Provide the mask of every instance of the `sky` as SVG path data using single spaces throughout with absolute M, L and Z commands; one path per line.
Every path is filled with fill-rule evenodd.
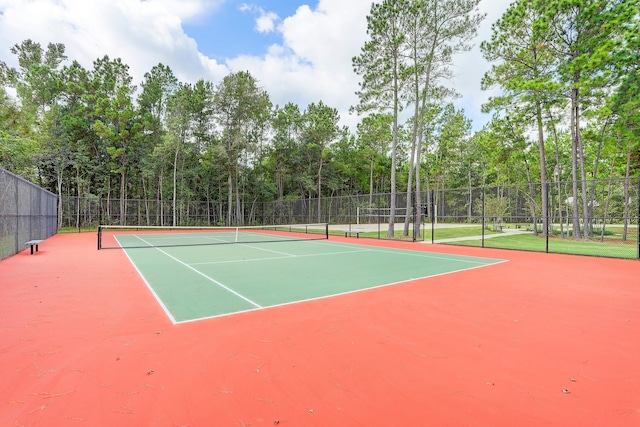
M 17 68 L 17 59 L 10 51 L 11 47 L 27 39 L 40 43 L 45 48 L 50 43 L 64 43 L 69 60 L 76 60 L 87 69 L 92 69 L 93 61 L 106 55 L 112 58 L 120 58 L 128 65 L 135 84 L 142 83 L 144 74 L 160 63 L 169 66 L 180 81 L 192 83 L 202 78 L 216 84 L 230 72 L 249 71 L 269 94 L 273 104 L 282 106 L 288 102 L 297 103 L 303 111 L 311 103 L 320 101 L 339 110 L 342 124 L 354 129 L 360 119 L 348 109 L 356 103 L 359 77 L 352 71 L 352 57 L 358 55 L 366 40 L 366 17 L 371 8 L 372 0 L 0 0 L 0 61 Z M 489 115 L 481 113 L 481 106 L 492 93 L 480 90 L 481 77 L 491 67 L 483 58 L 479 48 L 480 41 L 490 39 L 491 26 L 505 11 L 512 0 L 480 0 L 479 11 L 488 14 L 480 28 L 473 50 L 455 57 L 455 79 L 450 83 L 462 96 L 453 103 L 472 119 L 473 129 L 478 130 L 490 120 Z

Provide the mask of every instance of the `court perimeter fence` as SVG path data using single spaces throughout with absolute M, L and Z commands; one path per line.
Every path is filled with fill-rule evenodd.
M 578 189 L 577 205 L 573 203 L 573 181 L 550 182 L 545 187 L 539 183 L 425 191 L 417 198 L 413 196 L 407 209 L 407 193 L 396 193 L 395 238 L 402 238 L 405 219 L 409 215 L 409 240 L 453 244 L 640 259 L 639 227 L 640 211 L 640 176 L 628 179 L 606 179 L 575 182 Z M 361 236 L 385 239 L 390 215 L 391 194 L 382 194 L 311 198 L 265 202 L 247 202 L 241 205 L 241 217 L 227 224 L 228 207 L 225 202 L 178 201 L 175 205 L 170 201 L 150 200 L 121 200 L 95 197 L 62 197 L 61 226 L 82 229 L 103 224 L 170 226 L 261 225 L 275 225 L 319 222 L 332 224 L 337 231 L 362 230 Z M 449 226 L 468 227 L 467 232 L 450 239 Z M 546 209 L 543 208 L 543 193 L 546 194 Z
M 58 199 L 56 195 L 35 185 L 20 177 L 0 168 L 0 259 L 4 259 L 21 251 L 27 241 L 35 239 L 43 240 L 57 233 L 57 203 Z

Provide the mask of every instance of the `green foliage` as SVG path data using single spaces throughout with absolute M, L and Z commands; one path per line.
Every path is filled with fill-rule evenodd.
M 202 79 L 193 84 L 178 81 L 170 68 L 160 63 L 147 72 L 137 87 L 126 65 L 119 58 L 99 57 L 89 70 L 66 57 L 64 45 L 52 43 L 44 47 L 28 39 L 12 48 L 19 64 L 15 70 L 0 62 L 0 164 L 58 193 L 110 199 L 135 198 L 159 203 L 170 202 L 173 221 L 188 214 L 189 201 L 208 201 L 214 222 L 238 222 L 260 202 L 305 197 L 326 200 L 331 195 L 369 194 L 368 205 L 380 204 L 379 193 L 396 192 L 396 187 L 440 197 L 435 190 L 486 185 L 533 183 L 550 175 L 555 179 L 636 176 L 640 171 L 640 70 L 639 1 L 590 0 L 516 1 L 494 25 L 491 39 L 482 44 L 482 51 L 493 67 L 483 78 L 483 88 L 499 89 L 483 108 L 495 115 L 488 127 L 474 134 L 465 112 L 449 103 L 456 94 L 449 80 L 454 76 L 453 55 L 469 49 L 483 16 L 477 12 L 478 0 L 386 0 L 372 4 L 367 21 L 367 40 L 351 63 L 360 78 L 359 101 L 351 110 L 364 115 L 354 129 L 340 129 L 338 110 L 318 99 L 303 108 L 293 103 L 272 107 L 268 94 L 248 71 L 232 73 L 216 84 Z M 597 209 L 575 205 L 577 211 L 628 215 L 629 188 L 612 189 Z M 558 211 L 567 209 L 566 198 L 587 201 L 594 190 L 575 193 L 565 184 L 553 187 Z M 531 196 L 531 211 L 541 202 Z

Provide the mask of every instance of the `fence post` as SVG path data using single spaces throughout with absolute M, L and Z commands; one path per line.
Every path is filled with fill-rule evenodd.
M 636 220 L 637 244 L 637 257 L 636 259 L 640 260 L 640 177 L 638 177 L 637 200 L 637 216 Z
M 433 245 L 435 242 L 435 218 L 436 214 L 435 209 L 435 204 L 434 206 L 435 200 L 434 191 L 430 189 L 428 195 L 429 201 L 428 199 L 429 210 L 431 214 L 430 216 L 431 226 L 432 241 L 431 242 Z
M 417 241 L 417 234 L 416 225 L 417 227 L 416 218 L 416 197 L 414 197 L 414 195 L 413 191 L 409 191 L 407 195 L 411 200 L 410 204 L 411 206 L 411 216 L 410 220 L 413 226 L 413 237 L 412 241 L 415 242 Z M 408 212 L 405 214 L 409 214 Z
M 546 246 L 545 252 L 549 254 L 549 234 L 550 224 L 549 207 L 550 209 L 549 202 L 549 183 L 545 181 L 544 188 L 541 190 L 545 192 L 546 207 L 545 211 L 546 213 L 546 217 L 544 220 L 544 224 L 546 224 L 545 234 Z
M 15 194 L 15 241 L 14 249 L 13 253 L 18 253 L 20 249 L 19 237 L 20 237 L 19 233 L 20 227 L 19 194 L 19 187 L 20 183 L 16 176 L 11 178 L 14 180 Z
M 482 214 L 481 223 L 481 247 L 484 248 L 485 246 L 485 220 L 486 222 L 485 213 L 485 196 L 486 188 L 483 184 L 482 189 L 482 197 L 481 201 L 482 209 L 481 216 Z

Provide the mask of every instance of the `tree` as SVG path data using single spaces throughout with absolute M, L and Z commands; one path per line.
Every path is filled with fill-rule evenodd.
M 7 91 L 5 87 L 15 86 L 17 74 L 16 70 L 8 68 L 5 63 L 0 60 L 0 166 L 26 177 L 33 177 L 35 173 L 33 166 L 33 161 L 39 149 L 29 118 L 22 111 L 19 104 Z
M 120 181 L 120 189 L 119 193 L 120 203 L 120 224 L 125 226 L 126 218 L 127 179 L 131 155 L 135 155 L 133 145 L 137 133 L 141 132 L 142 126 L 139 120 L 133 103 L 132 96 L 135 91 L 135 87 L 132 83 L 132 78 L 129 73 L 129 67 L 119 59 L 112 60 L 106 56 L 94 61 L 93 82 L 97 87 L 94 113 L 95 120 L 93 127 L 98 136 L 105 140 L 107 145 L 107 152 L 110 158 L 110 171 L 119 175 Z
M 358 136 L 359 148 L 363 153 L 369 164 L 369 183 L 368 187 L 369 191 L 369 207 L 373 207 L 374 178 L 376 167 L 387 154 L 389 143 L 392 139 L 391 128 L 392 117 L 387 115 L 374 114 L 364 118 L 358 126 Z
M 456 110 L 452 103 L 438 110 L 438 115 L 434 117 L 432 123 L 436 123 L 434 131 L 430 138 L 432 143 L 429 149 L 432 154 L 430 165 L 430 175 L 433 180 L 434 204 L 441 207 L 443 213 L 445 204 L 444 195 L 444 191 L 452 177 L 459 176 L 464 177 L 464 173 L 460 174 L 457 169 L 460 161 L 458 158 L 459 148 L 468 136 L 471 127 L 471 123 L 462 110 Z
M 624 209 L 623 214 L 624 222 L 622 240 L 627 241 L 629 231 L 631 194 L 630 183 L 632 174 L 636 175 L 640 169 L 640 112 L 640 18 L 636 15 L 632 21 L 625 24 L 625 29 L 623 37 L 623 48 L 617 52 L 615 74 L 620 84 L 608 101 L 614 118 L 613 127 L 620 146 L 624 148 L 624 168 L 622 173 L 624 177 L 623 202 Z
M 639 0 L 563 0 L 543 1 L 536 1 L 537 8 L 544 11 L 544 25 L 548 27 L 554 36 L 550 41 L 549 46 L 558 61 L 556 72 L 563 87 L 570 94 L 571 110 L 570 116 L 572 141 L 573 215 L 573 234 L 575 239 L 581 236 L 578 200 L 578 183 L 580 182 L 583 216 L 585 226 L 584 238 L 589 239 L 589 201 L 587 195 L 583 140 L 581 132 L 583 116 L 594 105 L 593 101 L 602 102 L 605 90 L 610 90 L 612 83 L 612 69 L 616 60 L 630 22 L 637 18 Z
M 323 181 L 322 176 L 323 168 L 327 154 L 326 148 L 337 138 L 339 130 L 338 126 L 339 116 L 337 109 L 326 106 L 321 100 L 318 104 L 313 103 L 309 105 L 302 117 L 303 121 L 303 139 L 307 146 L 307 149 L 315 154 L 317 165 L 317 222 L 321 222 L 321 208 L 322 186 Z
M 26 120 L 26 124 L 35 132 L 34 147 L 38 152 L 34 159 L 38 165 L 40 183 L 51 187 L 55 186 L 55 190 L 59 197 L 58 209 L 62 211 L 61 197 L 63 175 L 64 171 L 71 163 L 72 154 L 63 135 L 63 131 L 60 127 L 58 118 L 60 113 L 59 106 L 60 95 L 63 89 L 62 74 L 62 62 L 66 60 L 64 44 L 49 43 L 45 52 L 40 44 L 28 39 L 12 47 L 11 52 L 18 57 L 19 70 L 10 73 L 12 83 L 14 83 L 20 101 L 21 115 Z M 25 144 L 24 139 L 13 140 Z
M 192 128 L 191 123 L 192 119 L 191 102 L 193 91 L 193 86 L 184 83 L 179 85 L 176 91 L 171 95 L 167 101 L 167 132 L 164 138 L 161 148 L 164 158 L 172 157 L 172 225 L 177 225 L 178 205 L 177 207 L 178 185 L 178 169 L 179 163 L 184 155 L 186 147 L 192 136 Z
M 143 80 L 137 102 L 143 128 L 140 135 L 141 145 L 141 177 L 142 193 L 145 203 L 147 221 L 150 221 L 149 214 L 149 200 L 153 195 L 152 184 L 157 183 L 156 191 L 158 199 L 161 200 L 162 188 L 162 162 L 155 162 L 153 150 L 160 145 L 165 138 L 167 119 L 167 112 L 169 101 L 178 88 L 178 81 L 169 67 L 159 63 L 148 72 L 144 74 Z
M 8 69 L 3 63 L 3 81 L 15 88 L 19 101 L 20 117 L 24 124 L 23 130 L 35 133 L 33 139 L 17 138 L 9 138 L 13 146 L 12 151 L 18 153 L 24 153 L 24 149 L 30 152 L 29 147 L 36 151 L 47 148 L 48 139 L 44 136 L 49 132 L 58 133 L 58 130 L 43 129 L 42 125 L 46 122 L 53 127 L 58 123 L 54 120 L 45 120 L 45 114 L 57 105 L 61 93 L 63 89 L 61 64 L 67 59 L 65 55 L 65 45 L 49 43 L 45 51 L 40 44 L 28 39 L 14 46 L 9 50 L 18 58 L 19 70 Z M 44 177 L 40 174 L 39 179 L 41 184 L 48 185 L 54 182 L 46 182 Z M 61 172 L 57 171 L 55 176 L 61 176 Z M 11 108 L 6 112 L 11 115 Z
M 234 219 L 238 222 L 242 222 L 240 191 L 240 161 L 255 142 L 256 127 L 260 125 L 260 121 L 268 115 L 271 105 L 268 95 L 264 90 L 258 87 L 256 79 L 248 72 L 238 72 L 227 76 L 217 85 L 214 95 L 214 111 L 217 124 L 221 132 L 222 143 L 226 155 L 227 179 L 227 197 L 228 209 L 226 222 L 230 225 Z
M 61 63 L 67 59 L 64 44 L 49 43 L 46 52 L 40 44 L 28 39 L 13 46 L 10 51 L 17 56 L 20 69 L 18 75 L 16 87 L 18 95 L 22 102 L 22 108 L 33 116 L 35 120 L 41 119 L 48 108 L 55 103 L 62 89 L 61 72 Z
M 367 30 L 370 40 L 366 42 L 359 55 L 352 59 L 355 73 L 362 76 L 360 84 L 360 89 L 357 93 L 360 100 L 359 105 L 355 107 L 355 111 L 362 112 L 376 111 L 383 113 L 388 112 L 393 119 L 392 126 L 391 165 L 391 189 L 390 212 L 388 231 L 388 237 L 393 237 L 395 233 L 396 184 L 398 132 L 398 114 L 402 110 L 401 99 L 401 94 L 403 87 L 403 68 L 402 59 L 404 55 L 405 43 L 404 23 L 409 4 L 407 0 L 384 0 L 381 4 L 373 3 L 367 19 Z
M 296 104 L 288 103 L 283 108 L 276 107 L 273 116 L 272 124 L 274 133 L 271 149 L 268 156 L 269 160 L 272 164 L 273 177 L 277 190 L 277 199 L 284 199 L 286 189 L 291 187 L 292 182 L 295 177 L 294 173 L 296 164 L 295 155 L 295 146 L 300 137 L 302 126 L 302 114 Z
M 486 59 L 495 63 L 490 70 L 483 78 L 482 84 L 483 90 L 499 84 L 503 89 L 505 94 L 492 99 L 482 108 L 486 111 L 502 111 L 513 120 L 523 123 L 534 122 L 537 133 L 542 201 L 543 234 L 547 235 L 549 224 L 547 181 L 544 128 L 546 127 L 543 119 L 544 111 L 549 109 L 562 97 L 557 83 L 553 81 L 555 56 L 547 47 L 550 42 L 551 34 L 543 22 L 545 12 L 530 1 L 521 0 L 512 4 L 502 17 L 492 26 L 493 32 L 491 40 L 480 45 Z
M 441 102 L 448 97 L 456 96 L 457 92 L 441 85 L 453 78 L 453 56 L 458 53 L 470 50 L 472 46 L 470 42 L 476 35 L 478 27 L 486 15 L 476 13 L 480 0 L 412 0 L 408 12 L 408 18 L 405 22 L 407 50 L 407 66 L 405 71 L 410 82 L 407 86 L 406 99 L 414 104 L 413 129 L 411 141 L 410 162 L 407 190 L 408 195 L 413 191 L 412 181 L 415 172 L 415 200 L 418 204 L 422 198 L 421 193 L 420 167 L 425 119 L 429 117 L 424 111 L 432 103 Z M 409 214 L 405 218 L 404 236 L 408 236 L 409 222 Z M 407 213 L 411 207 L 411 197 L 407 197 Z M 415 233 L 419 232 L 418 216 L 416 216 Z
M 208 210 L 211 203 L 212 196 L 217 188 L 220 174 L 220 166 L 217 160 L 222 157 L 219 141 L 215 127 L 213 98 L 215 89 L 213 83 L 201 79 L 196 82 L 193 88 L 190 106 L 192 117 L 192 128 L 194 164 L 193 168 L 196 174 L 194 186 L 200 199 L 207 201 Z

